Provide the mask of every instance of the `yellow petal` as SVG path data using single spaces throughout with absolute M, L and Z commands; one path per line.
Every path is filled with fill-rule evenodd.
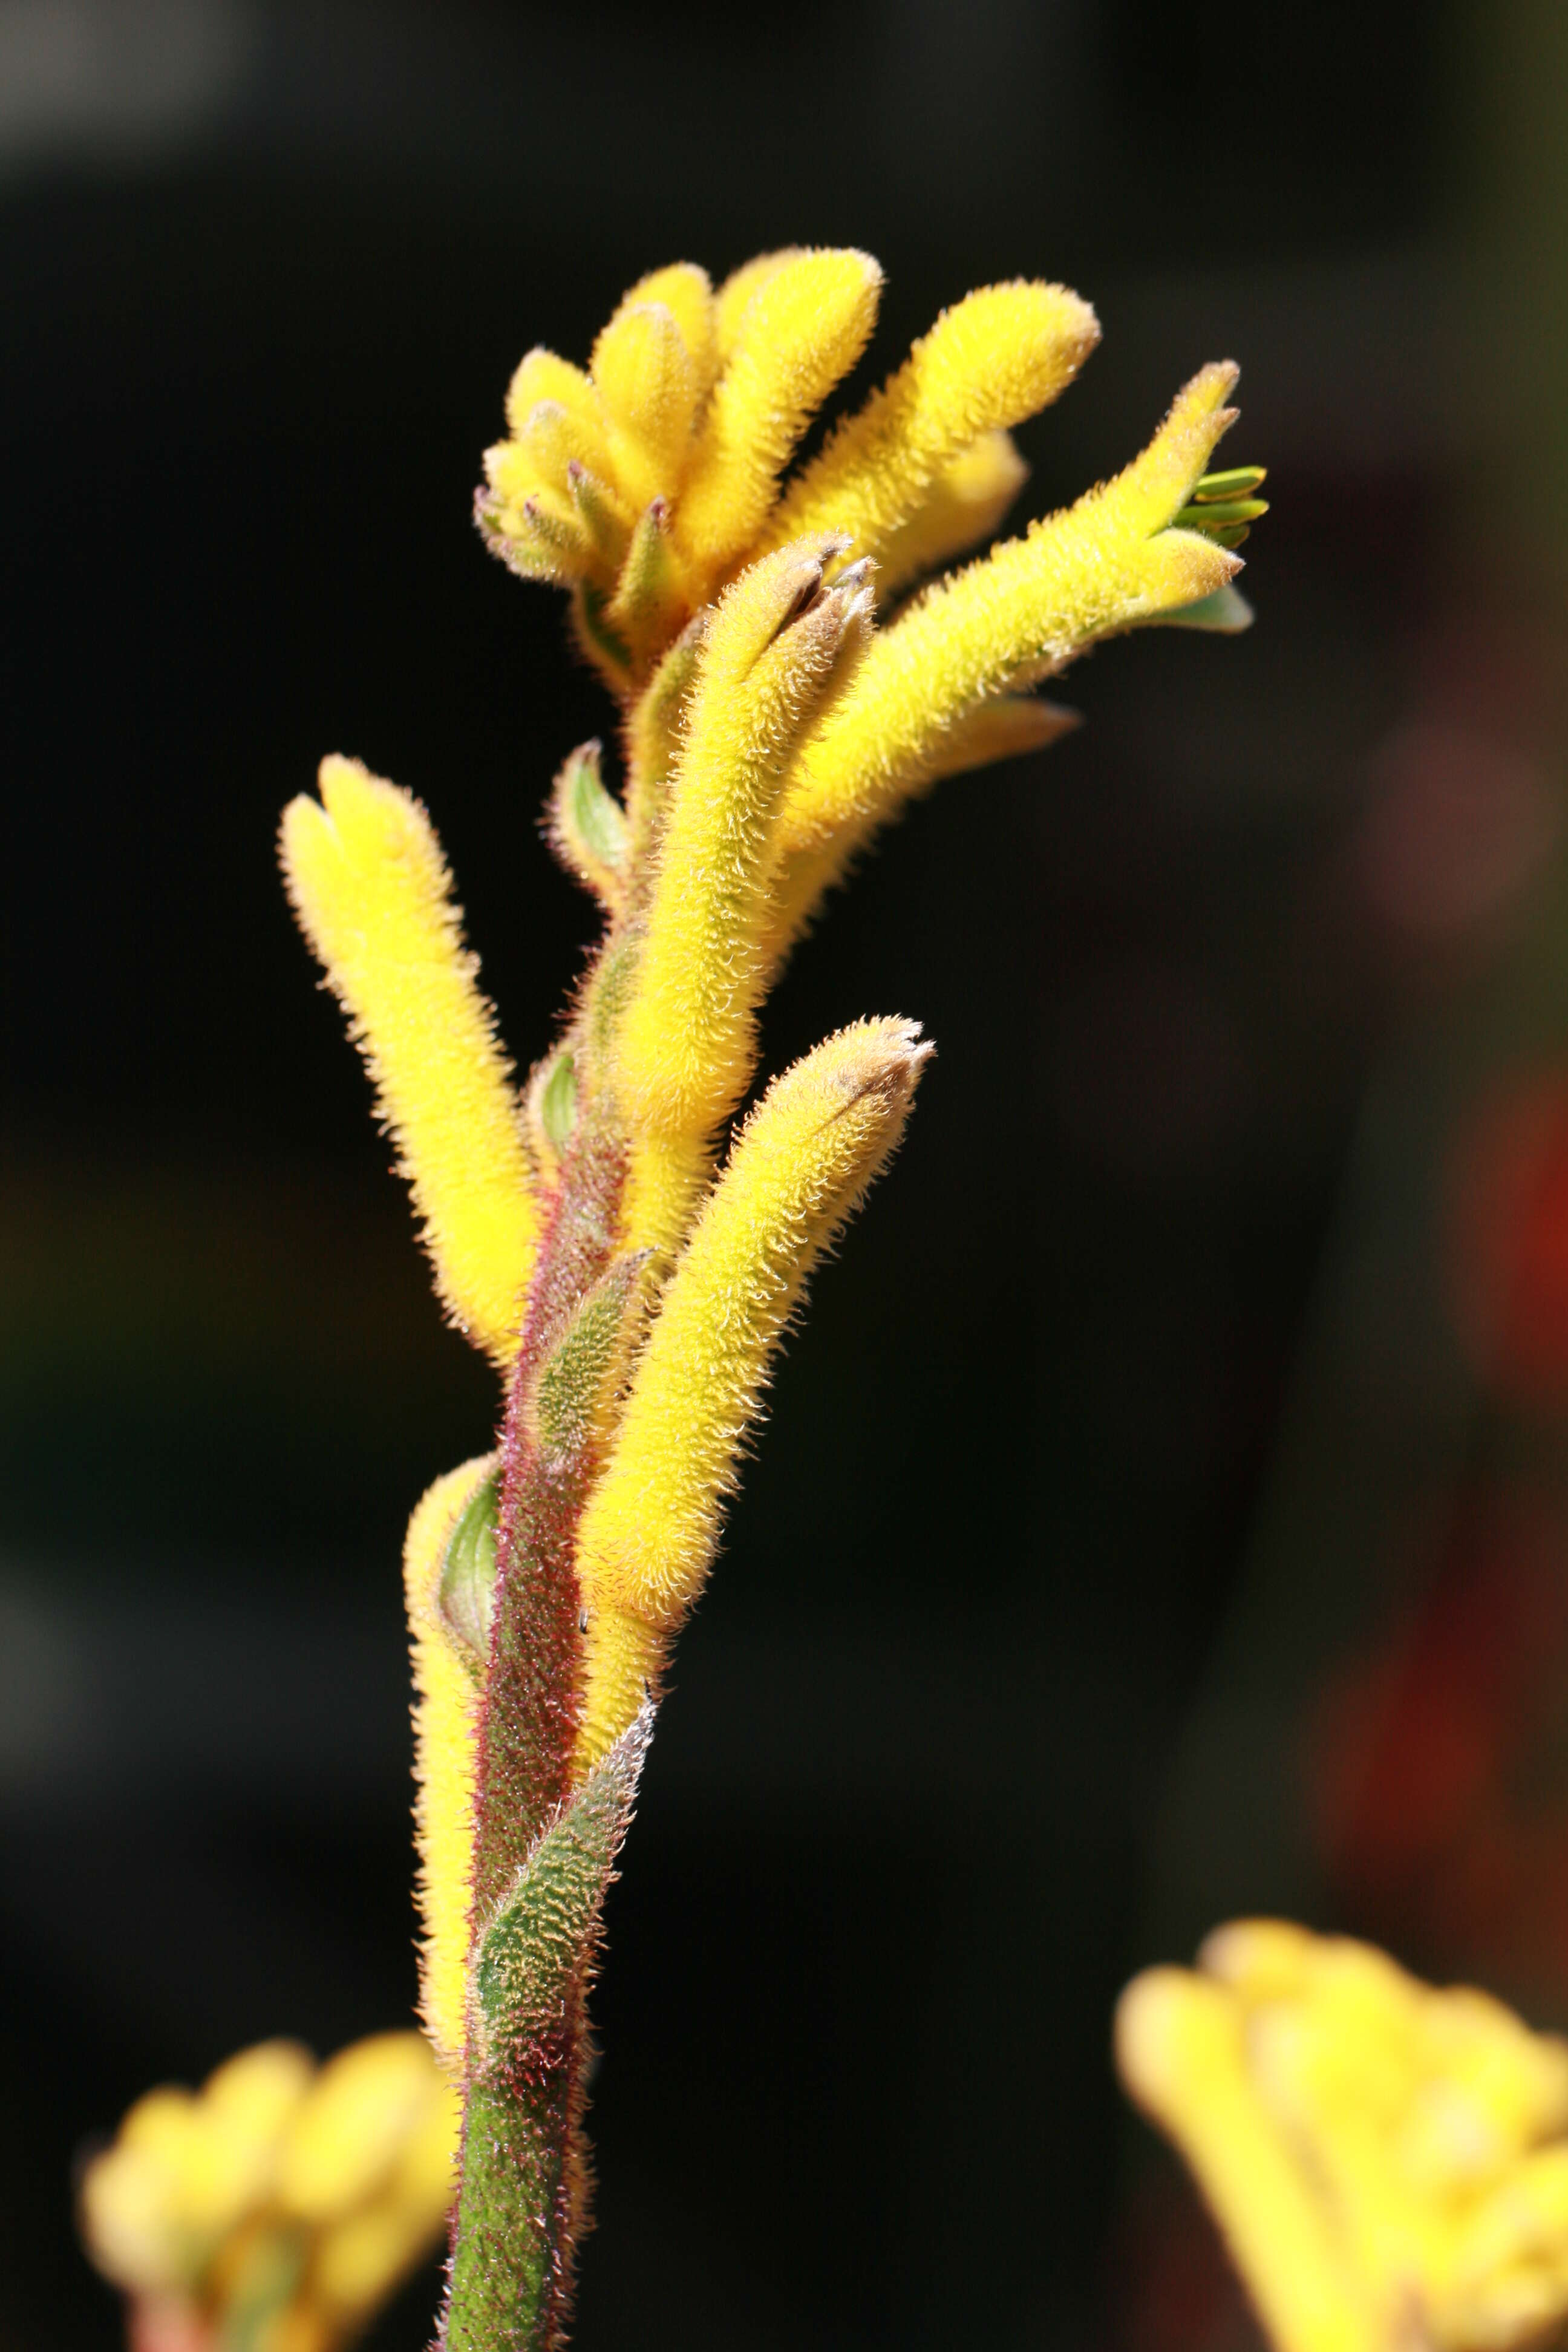
M 623 305 L 659 304 L 674 317 L 691 362 L 700 402 L 710 391 L 717 362 L 714 297 L 707 271 L 699 266 L 683 262 L 662 268 L 646 276 L 625 296 Z
M 593 357 L 594 380 L 610 419 L 611 453 L 616 484 L 633 509 L 639 510 L 657 499 L 676 494 L 684 473 L 699 389 L 692 360 L 673 313 L 662 303 L 637 302 L 619 310 L 600 335 Z
M 1303 1993 L 1311 1978 L 1319 1939 L 1292 1922 L 1272 1919 L 1250 1919 L 1229 1923 L 1211 1932 L 1199 1950 L 1202 1969 L 1230 1986 L 1246 2004 Z
M 506 415 L 510 431 L 520 434 L 531 411 L 542 400 L 560 404 L 573 415 L 579 431 L 598 442 L 602 457 L 605 440 L 605 421 L 598 395 L 588 374 L 543 347 L 537 347 L 525 355 L 513 374 L 506 398 Z
M 727 365 L 738 344 L 744 317 L 755 294 L 786 265 L 801 257 L 805 248 L 791 246 L 756 256 L 727 277 L 714 297 L 714 333 L 717 365 Z
M 367 2200 L 394 2174 L 409 2135 L 424 2123 L 439 2080 L 437 2060 L 424 2036 L 410 2031 L 371 2035 L 336 2053 L 321 2070 L 294 2119 L 279 2158 L 277 2197 L 284 2213 L 317 2225 L 339 2219 Z

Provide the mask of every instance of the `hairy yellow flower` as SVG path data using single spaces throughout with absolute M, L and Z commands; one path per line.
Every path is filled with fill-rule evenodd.
M 861 355 L 874 325 L 882 279 L 879 266 L 863 252 L 845 250 L 795 252 L 755 280 L 745 301 L 734 307 L 725 362 L 693 451 L 689 479 L 677 509 L 676 527 L 701 590 L 709 593 L 724 570 L 755 543 L 774 498 L 780 475 L 815 411 Z
M 994 436 L 1052 403 L 1067 386 L 1099 339 L 1099 324 L 1089 305 L 1059 285 L 1021 282 L 979 289 L 942 314 L 892 379 L 856 416 L 841 425 L 827 446 L 780 502 L 768 528 L 773 545 L 812 530 L 838 530 L 847 533 L 853 554 L 880 560 L 888 541 L 919 513 L 939 482 L 952 489 L 952 469 L 981 444 L 994 469 L 1009 472 Z
M 952 733 L 1010 689 L 1050 677 L 1102 638 L 1198 603 L 1224 589 L 1239 567 L 1237 558 L 1201 530 L 1173 527 L 1236 412 L 1223 405 L 1238 371 L 1227 364 L 1207 367 L 1184 388 L 1148 449 L 1118 477 L 929 591 L 876 639 L 852 683 L 801 755 L 773 838 L 773 955 L 781 954 L 858 847 L 943 768 Z
M 1449 2352 L 1514 2352 L 1568 2318 L 1568 2042 L 1532 2032 L 1500 2002 L 1479 1990 L 1427 1988 L 1375 1948 L 1273 1921 L 1248 1921 L 1219 1929 L 1205 1945 L 1198 1972 L 1153 1969 L 1130 1985 L 1117 2015 L 1117 2060 L 1129 2092 L 1180 2147 L 1214 2211 L 1278 2352 L 1392 2352 L 1414 2339 Z
M 871 594 L 857 573 L 824 592 L 824 569 L 844 542 L 829 534 L 793 543 L 744 572 L 717 604 L 701 647 L 652 887 L 646 945 L 619 1037 L 616 1071 L 636 1125 L 674 1138 L 708 1135 L 742 1098 L 754 1065 L 751 1020 L 763 982 L 757 939 L 768 914 L 762 889 L 775 813 L 793 746 L 816 716 L 825 692 L 863 647 Z
M 86 2168 L 79 2192 L 83 2236 L 95 2263 L 139 2305 L 159 2314 L 157 2338 L 221 2346 L 242 2340 L 258 2352 L 332 2352 L 350 2341 L 409 2270 L 435 2245 L 452 2199 L 458 2117 L 457 2093 L 419 2034 L 393 2032 L 353 2043 L 317 2071 L 308 2053 L 290 2042 L 264 2042 L 226 2062 L 196 2094 L 170 2087 L 151 2091 L 129 2111 L 112 2145 Z
M 611 1462 L 588 1502 L 578 1535 L 579 1573 L 589 1625 L 581 1762 L 591 1765 L 633 1722 L 668 1642 L 704 1582 L 717 1541 L 720 1513 L 778 1339 L 811 1269 L 898 1144 L 921 1070 L 931 1051 L 910 1024 L 884 1021 L 858 1024 L 826 1042 L 773 1084 L 743 1129 L 673 1274 L 632 1381 Z
M 478 961 L 463 948 L 460 918 L 437 839 L 420 803 L 350 760 L 331 757 L 321 764 L 319 803 L 301 794 L 284 812 L 279 843 L 286 880 L 298 918 L 344 1009 L 376 1083 L 378 1102 L 410 1182 L 442 1297 L 454 1321 L 500 1363 L 513 1352 L 540 1222 L 507 1062 L 496 1040 L 493 1013 L 477 986 Z
M 440 1610 L 440 1589 L 449 1539 L 475 1490 L 495 1471 L 497 1456 L 479 1457 L 436 1480 L 417 1506 L 409 1525 L 405 1557 L 405 1584 L 416 1692 L 416 1829 L 419 1864 L 417 1887 L 424 1933 L 420 1954 L 421 2014 L 432 2044 L 455 2078 L 461 2072 L 465 2035 L 473 1830 L 474 1766 L 479 1695 L 472 1665 Z

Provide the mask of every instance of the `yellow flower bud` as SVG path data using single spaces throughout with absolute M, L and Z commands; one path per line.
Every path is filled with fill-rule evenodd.
M 836 1034 L 775 1082 L 745 1126 L 672 1274 L 636 1370 L 610 1462 L 584 1507 L 578 1538 L 579 1575 L 588 1619 L 586 1686 L 578 1760 L 584 1770 L 627 1728 L 641 1703 L 643 1682 L 656 1679 L 660 1646 L 689 1608 L 706 1576 L 740 1445 L 754 1412 L 780 1334 L 815 1264 L 896 1147 L 929 1048 L 910 1024 L 863 1022 Z
M 465 950 L 446 864 L 426 813 L 413 798 L 346 759 L 322 761 L 320 803 L 301 795 L 284 811 L 280 847 L 286 880 L 296 913 L 361 1044 L 413 1192 L 441 1293 L 455 1321 L 502 1363 L 515 1349 L 523 1292 L 533 1259 L 540 1223 L 507 1062 L 496 1039 L 492 1012 L 477 988 L 477 961 Z

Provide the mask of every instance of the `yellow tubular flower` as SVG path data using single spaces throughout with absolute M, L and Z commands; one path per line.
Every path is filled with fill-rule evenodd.
M 1247 2071 L 1242 2006 L 1226 1988 L 1183 1971 L 1163 1969 L 1146 1971 L 1123 1993 L 1116 2018 L 1116 2053 L 1122 2081 L 1133 2097 L 1172 2138 L 1191 2168 L 1219 2224 L 1278 2352 L 1391 2352 L 1378 2324 L 1378 2315 L 1351 2272 L 1299 2164 L 1282 2141 Z
M 904 523 L 880 539 L 877 551 L 879 602 L 885 604 L 909 583 L 993 536 L 1026 481 L 1029 471 L 1008 432 L 1000 429 L 982 436 L 951 460 L 935 478 L 927 495 Z
M 644 1130 L 631 1139 L 620 1235 L 625 1248 L 654 1251 L 659 1259 L 668 1259 L 679 1249 L 702 1188 L 711 1173 L 713 1151 L 710 1139 L 700 1135 L 669 1136 Z
M 585 1507 L 579 1529 L 579 1574 L 589 1620 L 579 1769 L 587 1770 L 635 1718 L 644 1682 L 656 1678 L 663 1645 L 694 1601 L 708 1571 L 741 1444 L 756 1410 L 774 1348 L 812 1267 L 897 1145 L 928 1048 L 908 1023 L 867 1021 L 837 1034 L 773 1084 L 742 1130 L 669 1281 L 634 1376 L 612 1457 Z
M 89 2165 L 81 2183 L 81 2225 L 89 2250 L 98 2268 L 125 2289 L 139 2294 L 171 2293 L 189 2286 L 202 2274 L 224 2240 L 269 2194 L 284 2134 L 311 2077 L 311 2060 L 300 2044 L 279 2040 L 256 2046 L 225 2062 L 199 2095 L 173 2086 L 150 2092 L 128 2111 L 115 2144 Z
M 672 310 L 663 302 L 637 301 L 622 307 L 601 333 L 593 354 L 592 375 L 610 420 L 612 453 L 617 483 L 637 509 L 674 489 L 682 473 L 698 396 L 698 383 L 691 357 Z
M 793 254 L 759 280 L 739 311 L 725 363 L 701 425 L 676 519 L 676 537 L 704 591 L 754 543 L 772 503 L 778 478 L 813 413 L 861 355 L 874 322 L 883 277 L 878 264 L 865 253 L 845 248 Z
M 494 551 L 523 576 L 563 585 L 591 580 L 601 591 L 609 589 L 623 556 L 635 512 L 616 485 L 611 422 L 591 378 L 552 352 L 539 347 L 526 354 L 512 378 L 505 404 L 510 438 L 484 451 L 486 488 L 476 503 L 479 524 Z
M 1568 2043 L 1532 2032 L 1500 2003 L 1474 1990 L 1428 1988 L 1373 1948 L 1273 1921 L 1242 1921 L 1216 1932 L 1203 1947 L 1201 1975 L 1159 1969 L 1138 1979 L 1122 1998 L 1117 2057 L 1128 2089 L 1182 2149 L 1213 2210 L 1279 2352 L 1339 2341 L 1310 2316 L 1352 2296 L 1383 2352 L 1416 2341 L 1450 2352 L 1514 2352 L 1568 2318 Z M 1312 2226 L 1281 2213 L 1279 2181 L 1288 2176 L 1309 2205 Z
M 782 953 L 822 889 L 839 874 L 857 847 L 927 780 L 948 730 L 984 700 L 1020 680 L 1051 675 L 1094 642 L 1214 594 L 1235 576 L 1240 560 L 1198 531 L 1170 527 L 1236 413 L 1223 404 L 1239 372 L 1224 362 L 1205 368 L 1183 391 L 1148 449 L 1121 475 L 951 578 L 938 582 L 875 640 L 853 683 L 800 755 L 774 836 L 776 919 L 769 945 Z
M 849 647 L 858 649 L 869 620 L 870 590 L 854 572 L 824 593 L 822 572 L 842 541 L 823 534 L 762 560 L 733 584 L 712 614 L 699 659 L 682 751 L 665 822 L 640 966 L 618 1045 L 617 1075 L 637 1129 L 680 1147 L 708 1134 L 742 1097 L 754 1065 L 753 1015 L 763 973 L 756 943 L 764 916 L 762 880 L 787 756 Z
M 436 1480 L 415 1510 L 408 1528 L 405 1559 L 405 1599 L 415 1681 L 416 1827 L 419 1863 L 417 1891 L 424 1933 L 420 1952 L 421 2017 L 437 2053 L 456 2080 L 460 2077 L 465 2042 L 478 1696 L 472 1675 L 439 1610 L 439 1590 L 447 1541 L 474 1489 L 495 1467 L 495 1456 L 487 1454 Z
M 491 1009 L 477 987 L 478 961 L 463 946 L 460 916 L 437 839 L 419 803 L 349 759 L 328 758 L 320 768 L 321 803 L 298 796 L 284 813 L 279 848 L 290 901 L 365 1057 L 423 1227 L 440 1296 L 453 1321 L 503 1366 L 515 1351 L 521 1300 L 533 1264 L 540 1222 L 506 1058 L 498 1044 Z
M 980 289 L 942 313 L 889 383 L 838 430 L 784 497 L 768 529 L 773 545 L 810 530 L 841 529 L 849 534 L 855 554 L 879 557 L 882 542 L 915 513 L 945 468 L 983 435 L 1017 424 L 1058 398 L 1098 341 L 1100 328 L 1091 308 L 1060 285 L 1019 282 Z
M 1435 2276 L 1442 2259 L 1447 2220 L 1385 2157 L 1389 2124 L 1409 2105 L 1416 2087 L 1418 2061 L 1413 2047 L 1414 2005 L 1393 1988 L 1373 1983 L 1369 1970 L 1361 1982 L 1317 1983 L 1314 1997 L 1304 2003 L 1270 2004 L 1253 2015 L 1248 2041 L 1252 2076 L 1277 2121 L 1297 2144 L 1310 2147 L 1317 2175 L 1330 2186 L 1342 2242 L 1382 2311 L 1390 2308 L 1406 2281 Z

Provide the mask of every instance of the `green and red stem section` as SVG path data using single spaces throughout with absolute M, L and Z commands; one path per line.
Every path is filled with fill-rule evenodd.
M 464 2122 L 447 2304 L 438 2340 L 447 2352 L 545 2352 L 563 2342 L 573 2294 L 575 2246 L 586 2225 L 590 2175 L 582 2120 L 591 2043 L 586 2000 L 599 1950 L 602 1902 L 629 1820 L 652 1722 L 652 1705 L 585 1779 L 573 1785 L 582 1692 L 583 1607 L 574 1559 L 577 1519 L 596 1467 L 602 1417 L 639 1308 L 643 1260 L 613 1255 L 626 1160 L 606 1098 L 593 1082 L 594 984 L 567 1040 L 577 1078 L 571 1124 L 509 1392 L 500 1475 L 471 1507 L 494 1513 L 492 1542 L 479 1552 L 464 1528 L 462 1559 L 493 1559 L 493 1585 L 467 1581 L 459 1616 L 486 1646 L 476 1764 L 475 1834 Z

